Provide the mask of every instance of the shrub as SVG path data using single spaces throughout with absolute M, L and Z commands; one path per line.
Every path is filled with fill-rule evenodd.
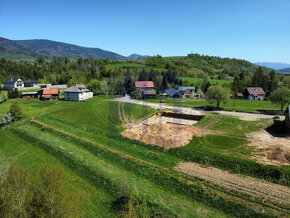
M 13 89 L 8 90 L 8 94 L 7 94 L 9 99 L 18 98 L 19 97 L 19 93 L 17 88 Z
M 0 114 L 0 126 L 4 126 L 11 122 L 12 121 L 12 117 L 10 113 L 6 114 Z
M 0 92 L 0 103 L 1 103 L 7 100 L 7 94 L 4 92 Z
M 136 90 L 132 92 L 131 93 L 132 98 L 137 99 L 141 100 L 139 99 L 141 99 L 141 94 L 140 90 Z
M 13 122 L 14 121 L 20 120 L 23 116 L 23 115 L 22 111 L 18 102 L 14 102 L 11 106 L 9 112 L 11 114 Z

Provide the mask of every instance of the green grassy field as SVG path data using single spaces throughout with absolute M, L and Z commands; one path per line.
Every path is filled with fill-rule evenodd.
M 63 168 L 70 176 L 70 183 L 72 190 L 76 187 L 80 187 L 87 192 L 91 192 L 89 204 L 84 209 L 84 216 L 91 217 L 98 213 L 100 217 L 110 217 L 118 215 L 110 207 L 117 199 L 131 192 L 148 202 L 152 214 L 161 213 L 165 215 L 175 215 L 181 217 L 217 217 L 238 216 L 246 208 L 254 215 L 259 215 L 251 209 L 256 203 L 252 201 L 248 206 L 241 204 L 238 198 L 248 199 L 247 195 L 236 197 L 233 193 L 225 192 L 196 179 L 184 177 L 172 172 L 173 167 L 179 162 L 188 160 L 229 170 L 233 164 L 240 163 L 238 170 L 253 166 L 258 169 L 278 171 L 279 167 L 263 167 L 247 158 L 252 149 L 248 148 L 245 134 L 253 129 L 257 130 L 271 124 L 272 120 L 249 122 L 239 120 L 235 118 L 213 115 L 204 118 L 197 124 L 208 129 L 223 131 L 224 135 L 209 135 L 195 138 L 189 145 L 182 148 L 166 150 L 122 137 L 120 133 L 123 129 L 122 120 L 130 120 L 134 122 L 138 122 L 156 113 L 155 109 L 131 104 L 120 104 L 116 102 L 109 101 L 103 97 L 95 97 L 85 102 L 49 101 L 45 102 L 34 99 L 22 99 L 18 100 L 26 116 L 22 121 L 11 125 L 0 132 L 1 143 L 0 148 L 0 154 L 6 157 L 9 161 L 29 168 L 35 176 L 43 164 L 56 165 Z M 107 148 L 136 159 L 136 161 L 113 153 L 87 141 L 75 138 L 61 132 L 47 128 L 29 121 L 31 115 L 35 119 L 59 129 L 99 144 Z M 14 99 L 0 104 L 0 113 L 6 113 Z M 252 171 L 241 170 L 240 173 L 260 177 L 260 175 L 253 175 Z M 218 201 L 212 201 L 216 196 L 220 196 Z M 269 181 L 280 182 L 270 177 Z M 226 160 L 231 164 L 221 164 Z M 286 167 L 281 167 L 285 170 L 290 170 Z M 238 126 L 243 127 L 242 131 Z
M 232 80 L 221 80 L 213 79 L 209 79 L 210 84 L 214 85 L 217 84 L 221 85 L 224 84 L 229 84 L 233 82 Z M 190 83 L 199 84 L 197 83 L 202 83 L 203 81 L 203 79 L 201 78 L 193 78 L 185 77 L 181 77 L 182 81 L 188 81 Z
M 237 99 L 232 99 L 226 103 L 221 103 L 219 106 L 225 110 L 231 111 L 234 109 L 235 111 L 246 112 L 258 112 L 261 110 L 280 110 L 280 106 L 272 103 L 269 101 L 264 101 Z M 211 104 L 207 101 L 205 99 L 201 99 L 177 98 L 167 98 L 163 100 L 165 104 L 178 106 L 189 107 L 195 107 L 212 106 L 216 106 L 216 104 Z M 149 102 L 158 103 L 161 101 L 158 99 L 150 99 Z

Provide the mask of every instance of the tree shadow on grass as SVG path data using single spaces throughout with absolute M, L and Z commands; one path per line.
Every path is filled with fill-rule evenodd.
M 277 120 L 275 120 L 273 125 L 272 125 L 267 128 L 266 127 L 266 131 L 270 134 L 275 137 L 290 137 L 290 128 L 286 125 L 285 121 Z

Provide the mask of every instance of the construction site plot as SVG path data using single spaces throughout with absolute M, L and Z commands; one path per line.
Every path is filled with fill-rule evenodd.
M 139 124 L 130 124 L 126 125 L 126 129 L 121 134 L 125 137 L 135 140 L 141 141 L 145 143 L 164 147 L 166 149 L 179 147 L 187 145 L 191 141 L 194 136 L 202 136 L 210 132 L 206 130 L 197 126 L 192 126 L 198 122 L 198 120 L 194 120 L 178 118 L 174 117 L 165 117 L 160 114 L 152 117 L 146 120 Z

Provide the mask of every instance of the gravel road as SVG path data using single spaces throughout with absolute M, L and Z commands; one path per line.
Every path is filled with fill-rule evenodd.
M 113 101 L 116 101 L 130 103 L 147 106 L 162 110 L 165 109 L 176 110 L 185 114 L 201 115 L 203 114 L 212 113 L 212 112 L 200 110 L 193 109 L 189 107 L 172 106 L 164 104 L 165 103 L 150 103 L 138 100 L 132 99 L 127 95 L 127 96 L 119 98 L 113 99 Z M 238 117 L 243 120 L 252 121 L 262 118 L 273 118 L 273 115 L 269 115 L 253 113 L 238 112 L 224 111 L 212 111 L 224 115 L 234 116 Z M 281 118 L 279 119 L 283 119 L 286 117 L 282 116 L 278 116 Z

